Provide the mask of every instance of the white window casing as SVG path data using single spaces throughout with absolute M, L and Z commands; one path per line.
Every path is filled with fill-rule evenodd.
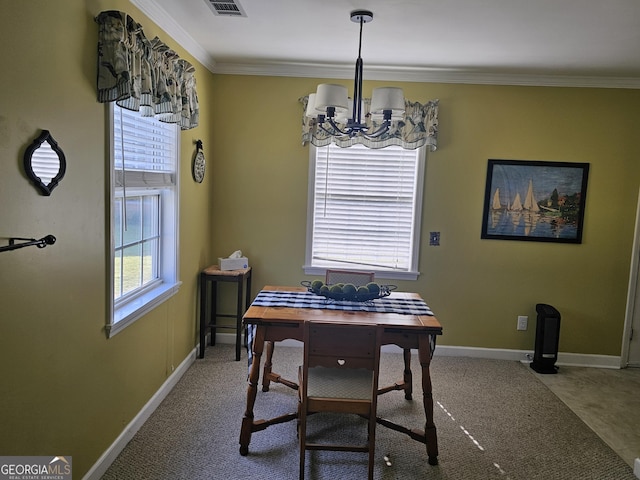
M 381 149 L 371 149 L 358 145 L 342 149 L 332 144 L 324 147 L 310 146 L 309 190 L 306 256 L 304 270 L 306 274 L 321 275 L 328 268 L 376 271 L 376 277 L 402 279 L 416 279 L 419 274 L 418 269 L 420 238 L 420 228 L 425 157 L 424 149 L 408 150 L 397 147 L 388 147 Z
M 175 124 L 162 123 L 152 118 L 142 117 L 139 113 L 120 108 L 109 103 L 110 185 L 110 261 L 108 266 L 109 284 L 109 309 L 106 329 L 108 338 L 113 336 L 177 292 L 180 285 L 178 278 L 178 217 L 179 183 L 177 163 L 179 152 L 179 130 Z M 123 279 L 128 271 L 128 280 Z

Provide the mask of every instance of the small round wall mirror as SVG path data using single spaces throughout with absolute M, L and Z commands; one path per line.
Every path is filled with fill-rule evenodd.
M 44 195 L 49 196 L 53 190 L 64 176 L 66 169 L 66 162 L 65 155 L 51 135 L 48 130 L 43 130 L 39 137 L 35 139 L 31 145 L 26 150 L 24 156 L 24 164 L 25 172 L 31 181 L 40 191 Z

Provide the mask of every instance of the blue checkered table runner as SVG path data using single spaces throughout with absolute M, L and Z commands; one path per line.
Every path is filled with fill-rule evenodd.
M 352 311 L 360 311 L 414 315 L 425 315 L 434 316 L 433 312 L 423 300 L 394 298 L 393 296 L 381 298 L 365 302 L 341 301 L 329 299 L 309 292 L 291 292 L 262 290 L 253 301 L 252 306 L 276 307 L 307 308 Z
M 252 302 L 252 306 L 326 309 L 350 311 L 362 311 L 405 314 L 410 315 L 434 315 L 428 306 L 423 300 L 386 297 L 367 302 L 337 301 L 318 296 L 310 292 L 291 292 L 262 290 Z M 251 347 L 255 335 L 256 325 L 248 325 L 247 334 L 248 366 L 251 367 L 252 358 Z M 430 335 L 431 357 L 436 345 L 436 335 Z

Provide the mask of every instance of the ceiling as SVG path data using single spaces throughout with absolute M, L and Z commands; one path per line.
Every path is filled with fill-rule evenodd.
M 363 27 L 362 55 L 365 79 L 474 83 L 586 86 L 625 88 L 640 88 L 640 0 L 253 0 L 216 0 L 234 2 L 246 17 L 215 16 L 209 0 L 130 0 L 212 72 L 221 73 L 338 78 L 352 78 L 358 51 L 359 24 L 350 21 L 350 11 L 364 8 L 373 12 L 374 20 Z

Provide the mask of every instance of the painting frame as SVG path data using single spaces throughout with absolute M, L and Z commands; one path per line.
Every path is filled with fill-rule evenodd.
M 589 167 L 589 163 L 552 161 L 510 160 L 488 159 L 483 211 L 481 239 L 490 239 L 581 244 L 582 240 Z

